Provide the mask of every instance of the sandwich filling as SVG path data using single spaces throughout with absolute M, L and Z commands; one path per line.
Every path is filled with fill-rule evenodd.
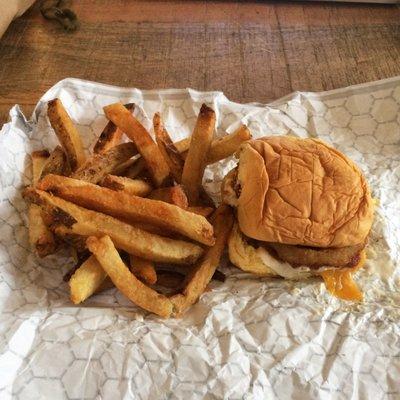
M 333 295 L 339 298 L 346 300 L 358 301 L 362 299 L 362 294 L 352 277 L 353 273 L 363 266 L 365 259 L 365 252 L 364 248 L 360 246 L 360 252 L 355 249 L 350 263 L 343 265 L 306 265 L 298 263 L 292 264 L 279 258 L 274 250 L 264 243 L 245 237 L 236 223 L 233 229 L 229 241 L 229 255 L 231 262 L 244 271 L 256 274 L 260 276 L 278 276 L 286 279 L 295 280 L 304 279 L 314 275 L 321 276 L 325 283 L 327 290 Z M 342 249 L 328 249 L 336 252 Z M 323 249 L 317 249 L 314 251 L 320 251 Z
M 346 267 L 350 268 L 356 265 L 360 259 L 360 253 L 365 246 L 365 242 L 357 245 L 338 248 L 319 248 L 307 246 L 293 245 L 288 245 L 280 243 L 270 243 L 266 242 L 261 245 L 266 247 L 268 251 L 274 253 L 278 259 L 290 263 L 294 268 L 305 265 L 312 269 L 318 269 L 323 266 L 336 267 Z

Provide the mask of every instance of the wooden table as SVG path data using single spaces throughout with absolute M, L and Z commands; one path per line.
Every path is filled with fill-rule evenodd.
M 10 107 L 16 103 L 21 104 L 26 114 L 30 115 L 34 105 L 43 93 L 56 82 L 66 77 L 75 77 L 124 86 L 147 88 L 189 87 L 201 90 L 222 90 L 230 99 L 240 102 L 258 101 L 268 102 L 296 90 L 319 91 L 385 78 L 400 74 L 400 9 L 395 6 L 381 6 L 337 3 L 200 1 L 153 1 L 81 0 L 74 2 L 74 8 L 81 22 L 80 30 L 72 34 L 65 33 L 55 22 L 44 20 L 36 6 L 20 19 L 14 21 L 0 41 L 0 125 L 6 121 Z

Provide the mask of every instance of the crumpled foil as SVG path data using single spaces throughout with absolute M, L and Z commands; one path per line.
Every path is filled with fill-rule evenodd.
M 0 399 L 50 398 L 55 399 L 302 399 L 400 399 L 400 263 L 400 77 L 387 80 L 323 93 L 294 93 L 271 104 L 238 104 L 230 101 L 220 92 L 199 92 L 192 90 L 164 90 L 144 91 L 110 86 L 73 79 L 63 80 L 48 91 L 39 102 L 30 120 L 25 118 L 17 105 L 10 111 L 11 121 L 2 128 L 0 140 Z M 32 182 L 30 152 L 44 148 L 52 149 L 58 142 L 46 118 L 46 101 L 59 96 L 81 132 L 86 149 L 90 148 L 106 123 L 101 107 L 116 101 L 137 103 L 136 116 L 150 129 L 153 112 L 160 111 L 171 135 L 176 140 L 189 136 L 202 102 L 208 103 L 217 112 L 217 136 L 232 132 L 242 123 L 247 124 L 255 138 L 267 135 L 290 135 L 321 138 L 346 154 L 359 164 L 369 181 L 378 206 L 371 236 L 366 267 L 355 276 L 366 297 L 362 303 L 343 302 L 329 295 L 319 279 L 300 282 L 257 278 L 227 265 L 220 267 L 229 276 L 225 283 L 212 282 L 209 289 L 182 319 L 163 320 L 136 307 L 114 288 L 94 296 L 78 307 L 69 301 L 68 285 L 61 278 L 73 263 L 67 250 L 40 260 L 35 256 L 28 243 L 27 207 L 21 196 L 21 189 Z M 221 178 L 236 164 L 233 157 L 208 167 L 204 177 L 207 190 L 217 198 Z

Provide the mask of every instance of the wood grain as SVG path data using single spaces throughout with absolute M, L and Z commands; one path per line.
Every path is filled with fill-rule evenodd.
M 37 101 L 48 88 L 65 77 L 75 77 L 118 85 L 144 88 L 190 87 L 200 90 L 222 90 L 230 99 L 240 102 L 256 101 L 268 102 L 296 90 L 319 91 L 380 79 L 400 74 L 400 9 L 395 6 L 380 6 L 356 4 L 261 2 L 155 1 L 75 0 L 74 8 L 81 22 L 80 30 L 72 34 L 65 33 L 57 24 L 43 19 L 36 6 L 21 18 L 14 21 L 0 41 L 0 125 L 7 120 L 8 112 L 13 104 L 20 103 L 25 113 L 29 115 Z

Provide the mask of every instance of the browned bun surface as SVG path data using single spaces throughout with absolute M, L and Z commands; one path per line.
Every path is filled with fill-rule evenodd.
M 262 241 L 317 247 L 346 247 L 364 243 L 370 230 L 373 218 L 373 204 L 369 188 L 361 172 L 356 165 L 343 154 L 317 139 L 303 139 L 285 136 L 274 136 L 246 142 L 241 148 L 234 192 L 237 196 L 237 215 L 240 228 L 246 236 Z

